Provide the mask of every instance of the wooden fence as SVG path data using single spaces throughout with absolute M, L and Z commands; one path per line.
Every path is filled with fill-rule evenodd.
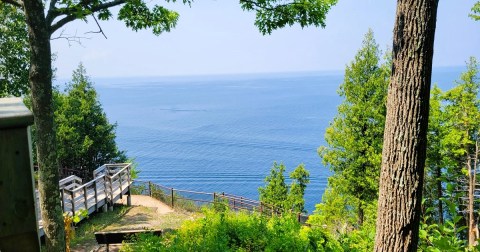
M 77 215 L 80 211 L 85 211 L 90 214 L 102 208 L 106 209 L 107 205 L 111 206 L 126 194 L 130 195 L 130 185 L 132 184 L 131 171 L 131 163 L 124 163 L 120 164 L 106 164 L 93 171 L 93 179 L 82 185 L 82 179 L 74 175 L 72 175 L 59 181 L 61 199 L 63 212 L 71 216 Z M 43 228 L 40 211 L 38 204 L 39 200 L 37 190 L 37 214 L 39 221 L 40 235 L 43 235 Z
M 133 186 L 132 193 L 135 194 L 147 195 L 156 198 L 172 207 L 177 207 L 189 210 L 199 210 L 202 206 L 211 205 L 216 202 L 225 203 L 231 210 L 238 211 L 258 212 L 269 216 L 282 214 L 283 210 L 257 200 L 255 200 L 244 197 L 226 193 L 204 192 L 178 189 L 157 184 L 150 181 L 135 180 Z M 308 215 L 301 213 L 297 213 L 299 222 L 305 223 L 308 218 Z

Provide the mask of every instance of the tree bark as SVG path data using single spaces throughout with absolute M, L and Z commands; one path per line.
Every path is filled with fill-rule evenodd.
M 358 224 L 359 228 L 363 226 L 364 220 L 364 207 L 362 203 L 363 202 L 360 202 L 358 208 Z
M 29 80 L 31 87 L 32 101 L 32 105 L 37 133 L 37 140 L 39 171 L 39 181 L 40 203 L 41 210 L 46 243 L 47 251 L 65 251 L 65 236 L 63 218 L 63 214 L 60 201 L 57 153 L 56 146 L 56 137 L 53 125 L 52 88 L 52 77 L 50 35 L 45 18 L 43 2 L 38 0 L 29 0 L 24 2 L 24 9 L 28 31 L 31 54 L 30 63 Z
M 421 202 L 425 163 L 431 77 L 435 30 L 438 0 L 398 0 L 394 31 L 392 73 L 388 92 L 387 111 L 384 139 L 377 218 L 375 244 L 375 251 L 416 251 L 418 240 L 418 231 L 421 212 Z
M 439 224 L 443 224 L 444 223 L 443 212 L 443 203 L 441 199 L 442 197 L 443 199 L 443 191 L 441 177 L 441 169 L 440 165 L 435 167 L 436 171 L 435 177 L 436 179 L 435 184 L 436 184 L 438 204 L 438 216 Z
M 476 173 L 475 169 L 472 169 L 471 164 L 471 157 L 467 157 L 467 167 L 469 174 L 468 178 L 469 182 L 468 199 L 469 197 L 468 204 L 468 242 L 470 247 L 474 246 L 476 242 L 476 225 L 474 215 L 474 194 L 476 179 Z

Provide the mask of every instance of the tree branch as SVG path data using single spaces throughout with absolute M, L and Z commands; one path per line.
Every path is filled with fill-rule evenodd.
M 75 34 L 73 35 L 65 34 L 63 30 L 58 37 L 51 38 L 51 40 L 66 39 L 70 47 L 72 43 L 76 43 L 80 45 L 81 46 L 83 46 L 81 42 L 82 39 L 91 39 L 88 37 L 80 37 Z
M 68 8 L 61 10 L 55 8 L 49 11 L 48 16 L 49 14 L 52 21 L 57 17 L 62 15 L 66 15 L 65 17 L 53 24 L 49 25 L 50 35 L 63 26 L 68 23 L 81 17 L 76 16 L 77 9 L 73 8 Z M 94 6 L 87 6 L 90 1 L 86 1 L 81 3 L 82 7 L 89 11 L 93 13 L 116 6 L 123 4 L 127 1 L 125 0 L 115 0 L 108 2 Z M 50 11 L 53 13 L 50 15 Z
M 100 30 L 96 32 L 90 31 L 92 32 L 86 32 L 89 33 L 100 33 L 106 38 L 104 39 L 108 39 L 104 32 L 95 16 L 95 15 L 92 14 L 92 16 L 97 25 L 99 29 Z
M 50 0 L 49 8 L 47 12 L 46 19 L 48 25 L 50 26 L 52 23 L 55 17 L 53 17 L 53 14 L 56 13 L 57 10 L 56 5 L 58 1 L 59 0 Z
M 277 5 L 273 7 L 271 7 L 268 5 L 264 4 L 260 4 L 256 1 L 250 0 L 240 0 L 240 4 L 247 3 L 251 4 L 254 10 L 258 11 L 259 10 L 264 10 L 273 11 L 280 8 L 298 4 L 300 3 L 294 2 L 282 4 Z
M 0 0 L 0 2 L 3 2 L 7 4 L 10 4 L 17 7 L 23 8 L 23 1 L 21 0 Z

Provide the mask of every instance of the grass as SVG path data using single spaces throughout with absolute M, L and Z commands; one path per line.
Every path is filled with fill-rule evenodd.
M 115 223 L 120 221 L 124 216 L 132 207 L 125 206 L 121 205 L 115 205 L 113 211 L 109 211 L 105 213 L 99 213 L 92 215 L 78 223 L 75 231 L 75 235 L 71 242 L 71 247 L 74 251 L 80 247 L 85 248 L 86 251 L 91 251 L 86 249 L 87 248 L 95 246 L 96 244 L 94 233 L 102 230 Z
M 154 208 L 139 206 L 128 207 L 123 205 L 115 205 L 114 211 L 92 215 L 78 224 L 75 232 L 75 236 L 72 240 L 71 245 L 72 251 L 90 251 L 95 248 L 97 244 L 95 238 L 94 233 L 100 231 L 136 230 L 141 229 L 153 229 L 172 230 L 177 229 L 182 225 L 185 220 L 193 220 L 203 216 L 203 213 L 194 212 L 190 212 L 183 210 L 177 209 L 173 212 L 164 214 L 158 214 Z
M 192 220 L 204 215 L 197 212 L 190 212 L 182 210 L 177 209 L 173 212 L 160 215 L 156 213 L 154 209 L 148 207 L 140 206 L 136 206 L 133 208 L 129 209 L 122 219 L 106 227 L 105 231 L 119 230 L 146 229 L 176 229 L 180 227 L 182 223 L 186 220 Z

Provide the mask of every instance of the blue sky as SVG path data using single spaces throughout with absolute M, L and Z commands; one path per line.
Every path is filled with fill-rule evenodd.
M 219 74 L 342 70 L 350 62 L 361 45 L 363 36 L 369 28 L 373 29 L 377 41 L 382 48 L 391 47 L 396 1 L 376 0 L 342 0 L 329 12 L 326 29 L 311 27 L 302 30 L 299 25 L 275 31 L 270 35 L 262 36 L 254 25 L 254 13 L 243 12 L 237 1 L 226 1 L 198 0 L 190 7 L 179 4 L 164 4 L 169 8 L 179 11 L 180 19 L 176 29 L 156 37 L 149 31 L 134 32 L 124 26 L 122 22 L 115 20 L 100 22 L 108 40 L 97 34 L 85 34 L 85 32 L 98 30 L 92 19 L 88 23 L 76 21 L 67 25 L 63 33 L 88 38 L 82 40 L 82 44 L 70 43 L 62 39 L 52 40 L 52 49 L 56 54 L 55 66 L 57 70 L 56 74 L 58 78 L 68 78 L 79 62 L 83 62 L 89 75 L 93 77 L 152 76 Z M 470 55 L 480 58 L 480 21 L 475 22 L 467 17 L 475 0 L 441 0 L 439 6 L 435 46 L 434 67 L 451 66 L 462 66 Z

